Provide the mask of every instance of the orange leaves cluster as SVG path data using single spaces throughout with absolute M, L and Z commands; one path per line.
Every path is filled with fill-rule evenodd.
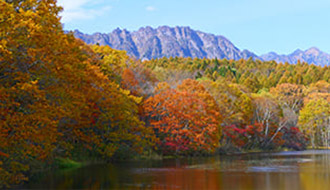
M 221 131 L 220 125 L 221 119 L 215 100 L 212 98 L 201 84 L 195 80 L 187 79 L 175 89 L 170 88 L 166 83 L 159 83 L 156 94 L 145 101 L 144 106 L 145 112 L 150 118 L 149 123 L 154 129 L 160 140 L 160 146 L 162 150 L 170 154 L 179 154 L 190 153 L 193 151 L 198 151 L 213 152 L 218 145 Z
M 62 9 L 56 6 L 56 1 L 51 0 L 43 1 L 31 0 L 10 2 L 0 0 L 0 21 L 1 25 L 0 38 L 0 153 L 0 188 L 26 180 L 25 174 L 31 164 L 37 160 L 50 162 L 57 156 L 69 156 L 74 152 L 80 151 L 88 154 L 88 153 L 109 159 L 122 144 L 128 144 L 134 151 L 141 152 L 144 147 L 151 146 L 153 142 L 153 131 L 145 126 L 143 122 L 139 119 L 138 108 L 141 98 L 134 96 L 128 91 L 121 88 L 119 80 L 128 58 L 125 52 L 114 50 L 108 47 L 94 47 L 95 51 L 80 41 L 76 40 L 72 34 L 64 34 L 59 20 L 58 11 Z
M 0 87 L 1 96 L 0 107 L 0 151 L 2 152 L 0 155 L 0 160 L 5 164 L 0 167 L 5 171 L 2 176 L 0 176 L 1 181 L 0 186 L 21 182 L 16 179 L 27 179 L 19 172 L 28 170 L 27 163 L 34 159 L 44 160 L 48 158 L 55 147 L 55 143 L 58 135 L 56 127 L 58 122 L 52 119 L 55 117 L 56 109 L 46 100 L 45 93 L 41 90 L 39 90 L 37 82 L 33 81 L 29 82 L 22 82 L 10 88 Z M 13 168 L 13 164 L 15 164 L 16 168 Z M 21 175 L 23 177 L 16 178 Z M 3 178 L 7 180 L 2 181 Z

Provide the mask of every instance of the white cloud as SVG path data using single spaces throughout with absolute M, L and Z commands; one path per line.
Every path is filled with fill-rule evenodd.
M 58 5 L 62 6 L 65 10 L 59 15 L 62 16 L 61 22 L 66 23 L 73 22 L 77 20 L 81 20 L 92 19 L 103 14 L 108 11 L 113 7 L 109 6 L 103 6 L 101 5 L 102 1 L 96 0 L 58 0 Z
M 148 11 L 156 11 L 156 7 L 152 6 L 147 6 L 146 9 Z

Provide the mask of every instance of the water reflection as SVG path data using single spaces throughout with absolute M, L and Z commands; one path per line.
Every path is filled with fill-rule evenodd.
M 40 176 L 32 181 L 24 188 L 41 189 L 225 189 L 234 190 L 242 189 L 247 190 L 251 189 L 262 190 L 297 190 L 326 190 L 330 189 L 330 151 L 305 151 L 301 152 L 288 152 L 268 154 L 239 155 L 208 158 L 167 160 L 161 161 L 145 161 L 100 165 L 95 165 L 73 170 L 63 170 Z
M 299 172 L 302 187 L 305 189 L 312 189 L 329 190 L 330 188 L 330 156 L 314 155 L 310 156 L 317 160 L 316 162 L 312 162 L 302 163 L 300 165 L 300 174 Z

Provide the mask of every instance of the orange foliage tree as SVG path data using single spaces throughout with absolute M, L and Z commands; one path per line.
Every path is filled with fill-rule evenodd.
M 213 98 L 205 89 L 203 85 L 196 81 L 191 79 L 185 79 L 176 89 L 172 89 L 167 83 L 159 83 L 156 89 L 155 95 L 146 100 L 144 104 L 144 108 L 147 116 L 149 117 L 148 124 L 153 127 L 160 141 L 160 147 L 166 152 L 172 154 L 179 154 L 188 153 L 192 151 L 196 151 L 213 152 L 218 146 L 221 133 L 220 123 L 221 121 L 221 115 L 219 114 L 217 104 Z
M 121 74 L 116 67 L 107 67 L 102 57 L 80 41 L 76 40 L 72 34 L 64 34 L 58 13 L 62 9 L 56 5 L 56 0 L 48 0 L 6 1 L 0 0 L 0 21 L 1 25 L 0 38 L 0 157 L 0 188 L 19 183 L 27 179 L 25 174 L 31 164 L 37 160 L 44 160 L 51 161 L 57 156 L 71 156 L 73 151 L 88 152 L 110 158 L 122 144 L 126 144 L 139 152 L 148 145 L 152 144 L 152 129 L 147 129 L 138 117 L 138 105 L 142 99 L 131 95 L 128 90 L 124 90 L 116 82 L 116 76 Z M 108 48 L 107 61 L 115 65 L 119 65 L 125 62 L 127 56 Z
M 6 1 L 0 1 L 0 21 L 1 25 L 0 40 L 0 144 L 0 187 L 7 187 L 11 184 L 16 184 L 27 179 L 22 172 L 29 170 L 29 163 L 35 159 L 44 160 L 48 159 L 56 145 L 58 134 L 56 127 L 59 121 L 55 119 L 60 115 L 61 110 L 56 108 L 55 103 L 48 100 L 46 90 L 40 87 L 43 83 L 40 76 L 41 71 L 47 73 L 48 69 L 44 65 L 44 55 L 48 53 L 48 49 L 44 46 L 46 38 L 51 45 L 47 37 L 59 33 L 61 28 L 57 14 L 61 9 L 55 5 L 55 1 L 13 1 L 11 4 Z M 38 53 L 40 49 L 44 53 Z M 50 29 L 53 33 L 49 34 Z

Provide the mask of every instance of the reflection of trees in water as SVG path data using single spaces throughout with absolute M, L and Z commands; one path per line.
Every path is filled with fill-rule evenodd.
M 98 165 L 90 166 L 74 170 L 66 170 L 54 173 L 44 177 L 44 179 L 39 181 L 37 186 L 31 186 L 32 188 L 45 189 L 119 189 L 228 189 L 232 190 L 243 189 L 249 189 L 262 190 L 266 189 L 275 190 L 287 189 L 294 190 L 328 190 L 330 186 L 330 154 L 326 154 L 327 150 L 323 152 L 303 151 L 307 154 L 287 154 L 289 155 L 264 154 L 242 155 L 192 159 L 177 159 L 158 161 L 154 162 L 148 161 L 129 162 L 105 165 Z M 294 170 L 282 170 L 287 167 Z M 250 168 L 255 170 L 248 170 Z
M 330 187 L 330 154 L 324 154 L 320 155 L 313 155 L 313 157 L 316 161 L 317 162 L 312 162 L 302 163 L 300 166 L 300 179 L 301 185 L 304 189 L 309 190 L 307 189 L 328 190 Z

